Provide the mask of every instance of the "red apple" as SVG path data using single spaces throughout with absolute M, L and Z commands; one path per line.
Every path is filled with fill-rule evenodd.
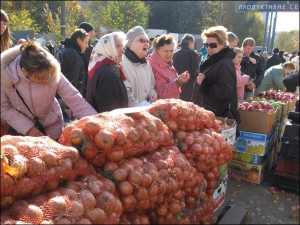
M 256 107 L 261 104 L 258 103 L 260 102 L 254 101 L 252 101 L 251 104 L 252 106 Z
M 249 111 L 256 111 L 255 107 L 252 105 L 248 105 L 250 106 L 246 109 Z
M 242 105 L 244 105 L 247 109 L 249 107 L 250 103 L 248 102 L 243 102 Z

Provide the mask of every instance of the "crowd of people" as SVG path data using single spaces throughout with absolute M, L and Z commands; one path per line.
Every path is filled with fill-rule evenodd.
M 135 26 L 126 33 L 119 31 L 103 35 L 93 47 L 94 30 L 93 26 L 86 22 L 81 23 L 71 36 L 62 41 L 58 54 L 54 53 L 52 44 L 47 42 L 47 47 L 43 47 L 34 40 L 26 40 L 12 47 L 12 39 L 9 28 L 9 19 L 5 12 L 1 9 L 1 121 L 9 125 L 7 131 L 14 130 L 21 135 L 38 136 L 47 135 L 56 140 L 60 137 L 65 123 L 73 117 L 79 118 L 116 109 L 149 105 L 158 99 L 173 98 L 191 101 L 200 106 L 212 111 L 216 116 L 227 117 L 241 122 L 237 107 L 238 101 L 255 96 L 257 92 L 272 89 L 295 92 L 299 84 L 299 54 L 288 60 L 285 52 L 275 48 L 273 56 L 267 57 L 260 52 L 254 53 L 255 40 L 250 37 L 244 39 L 240 49 L 238 45 L 239 39 L 233 32 L 229 32 L 224 26 L 215 26 L 203 31 L 201 35 L 203 42 L 201 58 L 194 50 L 195 38 L 190 34 L 185 34 L 180 43 L 180 48 L 172 35 L 165 34 L 150 38 L 141 26 Z M 38 126 L 39 122 L 44 127 L 43 133 Z

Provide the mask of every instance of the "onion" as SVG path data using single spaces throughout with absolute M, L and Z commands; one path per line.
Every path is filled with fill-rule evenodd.
M 126 181 L 121 181 L 119 184 L 118 189 L 119 193 L 123 195 L 128 195 L 133 193 L 133 187 L 131 183 L 131 182 L 124 180 Z
M 104 178 L 105 179 L 100 180 L 102 181 L 104 185 L 104 189 L 102 189 L 111 193 L 116 193 L 116 187 L 112 180 Z
M 44 217 L 42 209 L 37 206 L 33 205 L 29 205 L 26 210 L 25 208 L 22 215 L 22 218 L 23 216 L 27 220 L 31 222 L 39 224 L 43 221 L 43 217 Z
M 51 220 L 50 219 L 46 220 L 44 220 L 39 224 L 53 224 L 55 223 Z
M 77 220 L 83 217 L 85 211 L 84 204 L 83 206 L 82 202 L 78 201 L 71 201 L 71 206 L 68 211 L 68 215 L 75 219 L 76 220 Z
M 24 176 L 24 175 L 27 171 L 27 167 L 26 162 L 27 164 L 27 159 L 22 155 L 14 155 L 13 157 L 12 164 L 11 162 L 10 166 L 18 169 L 18 176 L 16 178 L 18 179 Z
M 19 219 L 28 207 L 29 205 L 27 201 L 23 200 L 19 200 L 19 201 L 14 202 L 11 207 L 10 209 L 12 217 L 15 219 Z
M 9 206 L 13 203 L 14 203 L 16 199 L 14 196 L 8 195 L 10 196 L 1 197 L 1 209 L 5 208 Z
M 54 218 L 54 224 L 72 224 L 70 220 L 66 217 L 65 216 L 63 217 L 59 216 L 59 217 Z
M 92 193 L 92 192 L 86 189 L 84 189 L 80 191 L 79 194 L 80 197 L 79 198 L 82 203 L 84 207 L 85 212 L 86 211 L 93 210 L 96 206 L 96 201 L 95 197 Z
M 152 184 L 148 189 L 148 192 L 149 196 L 157 196 L 158 192 L 158 188 L 157 184 L 153 183 Z
M 71 189 L 67 188 L 61 188 L 56 190 L 60 192 L 62 196 L 66 196 L 71 200 L 76 200 L 78 199 L 77 192 Z
M 138 201 L 147 199 L 148 197 L 148 191 L 145 187 L 141 186 L 139 187 L 138 188 L 134 190 L 134 195 Z
M 64 197 L 60 196 L 56 196 L 58 197 L 54 197 L 49 200 L 48 203 L 52 210 L 53 214 L 53 215 L 57 215 L 61 214 L 66 213 L 67 207 L 67 203 Z
M 123 206 L 124 212 L 134 212 L 134 211 L 136 208 L 137 203 L 137 199 L 135 198 L 133 194 L 129 194 L 131 195 L 122 195 L 121 197 L 121 201 Z
M 38 176 L 42 175 L 45 169 L 45 165 L 43 161 L 40 159 L 36 157 L 35 157 L 28 159 L 27 170 L 27 176 L 31 178 L 32 177 Z
M 85 218 L 82 218 L 78 220 L 73 224 L 92 224 L 91 221 Z
M 118 163 L 110 161 L 107 161 L 104 165 L 103 167 L 103 171 L 106 172 L 112 172 L 119 168 Z
M 168 168 L 168 164 L 165 160 L 161 159 L 160 159 L 156 161 L 155 160 L 155 164 L 158 169 L 159 170 L 163 169 L 167 169 Z
M 1 137 L 1 145 L 2 143 L 1 150 L 1 154 L 5 155 L 9 160 L 12 160 L 15 155 L 19 155 L 20 154 L 17 147 L 14 146 L 10 144 L 3 144 L 2 139 Z
M 141 182 L 141 186 L 146 187 L 146 188 L 150 186 L 151 185 L 153 180 L 151 176 L 148 174 L 143 174 L 142 177 Z
M 134 185 L 140 185 L 142 179 L 142 175 L 137 171 L 136 170 L 132 170 L 128 175 L 128 181 Z
M 19 187 L 15 189 L 12 194 L 14 196 L 22 197 L 26 196 L 31 193 L 34 187 L 34 183 L 32 183 L 30 178 L 26 177 L 22 177 L 22 178 L 18 180 L 17 185 L 15 186 Z M 27 188 L 24 188 L 25 187 Z
M 123 207 L 121 202 L 117 197 L 115 200 L 115 206 L 113 212 L 117 213 L 117 214 L 121 212 L 123 209 Z
M 112 161 L 119 161 L 124 158 L 124 151 L 120 150 L 121 151 L 114 151 L 107 153 L 107 158 Z
M 77 181 L 68 181 L 65 186 L 65 188 L 75 190 L 73 191 L 78 192 L 81 188 L 81 183 Z
M 130 161 L 128 162 L 132 164 L 134 168 L 138 168 L 142 167 L 143 163 L 142 160 L 139 159 L 134 157 L 132 157 L 128 160 Z
M 125 169 L 127 172 L 128 173 L 132 170 L 134 170 L 134 168 L 132 164 L 128 162 L 124 162 L 120 164 L 119 168 Z
M 121 181 L 122 181 L 126 179 L 128 174 L 126 170 L 121 168 L 119 168 L 115 170 L 112 175 L 116 180 L 120 182 Z
M 101 193 L 96 196 L 96 207 L 98 207 L 104 210 L 108 217 L 112 213 L 115 207 L 115 199 L 114 195 L 109 192 L 105 191 L 102 191 Z
M 181 206 L 180 202 L 178 203 L 179 202 L 175 202 L 171 201 L 168 206 L 168 210 L 174 215 L 180 211 L 181 210 Z
M 90 211 L 87 211 L 86 216 L 93 224 L 105 224 L 105 222 L 106 222 L 108 218 L 105 212 L 100 208 L 96 208 Z
M 167 214 L 168 210 L 167 203 L 163 203 L 163 204 L 158 205 L 156 209 L 156 211 L 159 216 L 163 216 Z

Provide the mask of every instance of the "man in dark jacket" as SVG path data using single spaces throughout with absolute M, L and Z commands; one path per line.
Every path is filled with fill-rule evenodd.
M 266 70 L 271 67 L 276 65 L 280 65 L 278 64 L 282 63 L 282 61 L 279 57 L 279 50 L 280 49 L 276 48 L 273 50 L 273 54 L 270 58 L 269 57 L 267 61 L 265 70 Z
M 253 51 L 255 46 L 255 41 L 253 38 L 249 37 L 244 39 L 242 46 L 243 46 L 244 54 L 241 64 L 241 71 L 245 74 L 249 75 L 250 79 L 248 83 L 245 87 L 245 94 L 244 99 L 246 99 L 250 97 L 253 97 L 253 93 L 254 89 L 258 87 L 261 83 L 262 80 L 264 76 L 264 69 L 261 60 L 260 56 L 256 55 Z
M 70 38 L 66 38 L 66 39 L 60 43 L 66 47 L 63 50 L 61 55 L 59 55 L 59 59 L 61 64 L 61 71 L 74 87 L 83 95 L 86 86 L 85 81 L 85 76 L 86 76 L 84 68 L 84 62 L 82 58 L 81 54 L 85 52 L 88 46 L 88 42 L 89 36 L 85 30 L 81 29 L 76 29 L 74 33 L 72 34 Z M 69 118 L 72 114 L 72 113 L 61 99 L 60 96 L 57 96 L 59 102 L 62 109 L 65 122 L 69 122 Z
M 89 34 L 89 38 L 88 47 L 84 53 L 82 53 L 82 57 L 84 62 L 85 72 L 86 76 L 84 77 L 85 79 L 84 83 L 87 84 L 87 80 L 88 76 L 87 77 L 88 72 L 88 68 L 89 62 L 93 48 L 92 42 L 94 37 L 94 29 L 92 25 L 90 23 L 86 22 L 82 22 L 79 26 L 79 28 L 83 29 Z M 85 87 L 83 93 L 84 98 L 86 94 L 86 87 Z
M 194 38 L 195 37 L 190 34 L 185 34 L 182 39 L 181 42 L 181 49 L 175 52 L 173 58 L 173 64 L 178 74 L 182 74 L 183 72 L 188 71 L 190 75 L 190 77 L 189 81 L 182 86 L 181 89 L 180 99 L 186 101 L 191 101 L 193 90 L 193 86 L 196 80 L 198 67 L 199 67 L 199 57 L 197 53 L 193 50 L 194 48 Z

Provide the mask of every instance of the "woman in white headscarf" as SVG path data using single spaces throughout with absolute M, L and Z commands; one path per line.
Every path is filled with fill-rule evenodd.
M 109 111 L 119 108 L 124 108 L 128 107 L 128 99 L 127 90 L 124 84 L 124 82 L 126 79 L 119 63 L 122 61 L 122 56 L 124 52 L 123 47 L 123 43 L 125 39 L 125 33 L 121 32 L 112 32 L 114 33 L 107 34 L 101 37 L 100 39 L 93 49 L 90 60 L 88 68 L 88 82 L 87 87 L 86 100 L 95 108 L 98 113 Z

